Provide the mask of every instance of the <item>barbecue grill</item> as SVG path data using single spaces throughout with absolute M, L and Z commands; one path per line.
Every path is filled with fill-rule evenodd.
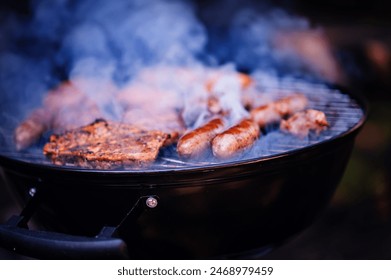
M 11 192 L 15 194 L 23 209 L 19 215 L 11 217 L 7 223 L 0 226 L 0 246 L 37 258 L 130 258 L 149 259 L 204 258 L 232 258 L 245 257 L 251 254 L 262 254 L 308 226 L 327 204 L 342 177 L 352 149 L 355 137 L 366 119 L 367 110 L 363 101 L 342 88 L 289 80 L 280 85 L 275 96 L 285 96 L 298 89 L 308 97 L 311 108 L 325 112 L 331 127 L 319 136 L 313 135 L 304 140 L 280 134 L 275 128 L 268 129 L 249 152 L 230 162 L 192 162 L 180 160 L 175 153 L 161 154 L 155 165 L 146 170 L 95 170 L 55 166 L 43 157 L 39 145 L 24 152 L 15 152 L 8 144 L 10 139 L 5 139 L 0 154 L 1 171 Z M 28 225 L 32 217 L 39 230 L 29 230 Z

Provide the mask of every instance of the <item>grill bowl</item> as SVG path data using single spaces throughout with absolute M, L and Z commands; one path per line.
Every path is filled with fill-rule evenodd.
M 160 198 L 157 208 L 146 210 L 136 219 L 119 236 L 127 245 L 130 257 L 142 259 L 215 258 L 236 257 L 240 254 L 277 245 L 308 226 L 328 203 L 342 177 L 354 144 L 354 139 L 366 118 L 366 107 L 362 100 L 350 95 L 359 105 L 363 112 L 362 117 L 354 126 L 335 137 L 307 146 L 270 156 L 198 167 L 184 167 L 168 170 L 142 171 L 112 171 L 66 168 L 23 161 L 0 155 L 2 173 L 10 189 L 18 198 L 22 206 L 29 200 L 31 188 L 44 189 L 45 194 L 36 213 L 36 221 L 47 230 L 73 235 L 94 237 L 104 226 L 117 226 L 140 197 L 153 196 Z M 72 255 L 64 255 L 63 258 L 72 258 Z M 49 255 L 42 258 L 51 258 L 56 255 Z

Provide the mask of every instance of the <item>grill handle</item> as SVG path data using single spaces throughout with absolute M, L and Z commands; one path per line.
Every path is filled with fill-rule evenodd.
M 11 251 L 30 257 L 42 259 L 127 259 L 128 256 L 126 243 L 122 239 L 112 237 L 108 232 L 113 232 L 115 228 L 104 228 L 101 234 L 95 237 L 88 237 L 76 236 L 53 232 L 39 231 L 33 231 L 23 227 L 25 217 L 21 216 L 12 216 L 6 224 L 0 225 L 0 246 Z
M 41 189 L 40 191 L 34 190 L 31 198 L 23 210 L 20 215 L 15 215 L 10 218 L 6 224 L 0 224 L 0 247 L 27 256 L 40 259 L 129 259 L 127 245 L 120 237 L 130 231 L 131 232 L 134 223 L 146 208 L 155 208 L 158 203 L 158 197 L 154 195 L 146 196 L 141 196 L 122 220 L 116 227 L 103 227 L 99 234 L 94 237 L 78 236 L 54 232 L 42 231 L 33 231 L 28 229 L 27 223 L 38 208 L 41 200 L 45 195 L 45 191 Z

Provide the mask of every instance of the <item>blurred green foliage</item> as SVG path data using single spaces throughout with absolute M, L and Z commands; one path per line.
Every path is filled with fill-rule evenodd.
M 391 156 L 391 101 L 382 101 L 370 102 L 370 113 L 367 121 L 364 127 L 357 137 L 354 150 L 342 181 L 337 190 L 333 199 L 333 204 L 353 204 L 368 198 L 377 198 L 388 195 L 388 190 L 391 185 L 386 176 L 390 170 L 387 170 L 386 163 L 387 157 Z

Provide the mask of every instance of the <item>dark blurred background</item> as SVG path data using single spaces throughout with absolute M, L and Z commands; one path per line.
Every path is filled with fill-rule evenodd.
M 356 140 L 355 148 L 343 179 L 336 192 L 328 208 L 315 224 L 283 246 L 270 254 L 266 258 L 285 259 L 391 259 L 391 28 L 391 3 L 387 1 L 361 1 L 347 0 L 337 1 L 333 0 L 328 2 L 299 1 L 295 2 L 295 10 L 323 28 L 334 49 L 336 57 L 347 77 L 345 82 L 348 88 L 365 96 L 368 101 L 370 110 L 369 117 L 363 129 Z
M 369 103 L 370 111 L 368 120 L 357 138 L 355 148 L 343 179 L 336 192 L 329 206 L 313 225 L 266 256 L 265 259 L 391 259 L 391 53 L 391 2 L 378 0 L 366 1 L 344 0 L 314 1 L 294 1 L 282 0 L 273 2 L 273 7 L 278 6 L 300 16 L 307 18 L 313 26 L 322 28 L 326 37 L 330 43 L 335 60 L 340 66 L 343 77 L 340 82 L 352 91 L 365 96 Z M 239 5 L 261 10 L 271 8 L 271 1 L 226 1 L 219 17 L 230 17 L 230 11 L 235 11 Z M 18 213 L 17 207 L 5 190 L 4 183 L 0 181 L 0 221 L 4 221 L 13 213 Z M 10 11 L 29 16 L 29 1 L 1 1 L 0 6 L 1 11 Z M 212 16 L 206 12 L 209 7 L 223 5 L 221 1 L 200 0 L 196 3 L 200 18 L 207 22 Z M 0 250 L 0 259 L 20 258 L 19 256 Z

